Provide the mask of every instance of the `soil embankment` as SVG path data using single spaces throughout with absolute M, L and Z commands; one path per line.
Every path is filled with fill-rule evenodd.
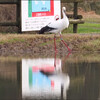
M 1 36 L 0 43 L 0 56 L 23 56 L 30 55 L 34 56 L 38 54 L 41 54 L 45 56 L 46 55 L 50 55 L 54 54 L 54 45 L 53 36 L 55 35 L 39 35 L 25 34 L 19 35 L 17 34 L 13 35 L 15 34 L 11 34 L 3 35 L 1 33 L 0 38 Z M 91 52 L 100 51 L 100 35 L 96 34 L 79 34 L 81 35 L 75 34 L 65 34 L 67 35 L 63 35 L 63 37 L 65 41 L 72 50 L 72 52 Z M 63 54 L 68 51 L 67 50 L 64 44 L 60 41 L 59 36 L 57 36 L 57 40 L 56 41 L 57 45 L 57 49 L 59 53 L 63 55 Z

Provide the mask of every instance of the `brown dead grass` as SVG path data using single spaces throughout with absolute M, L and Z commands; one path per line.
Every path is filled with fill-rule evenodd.
M 53 39 L 54 35 L 53 34 L 51 35 L 47 34 L 49 35 L 40 35 L 24 34 L 20 34 L 22 35 L 17 34 L 13 35 L 14 34 L 8 34 L 4 35 L 0 34 L 1 39 L 0 40 L 0 55 L 6 56 L 11 55 L 17 56 L 28 55 L 34 55 L 34 56 L 38 54 L 41 54 L 45 56 L 45 54 L 50 55 L 52 55 L 54 52 L 54 43 Z M 91 52 L 100 51 L 100 35 L 96 34 L 95 35 L 93 34 L 87 34 L 89 35 L 84 34 L 78 35 L 80 34 L 69 34 L 65 35 L 64 33 L 63 37 L 65 41 L 72 50 L 72 52 Z M 64 44 L 60 41 L 59 37 L 58 35 L 56 41 L 58 52 L 62 55 L 67 52 L 67 50 Z
M 100 15 L 96 14 L 95 11 L 87 11 L 89 12 L 84 11 L 81 7 L 78 7 L 78 15 L 82 15 L 84 19 L 87 19 L 89 18 L 92 19 L 90 18 L 94 19 L 92 18 L 96 19 L 100 19 Z M 66 12 L 69 14 L 73 14 L 72 10 L 71 12 Z
M 89 11 L 87 12 L 83 10 L 83 9 L 79 7 L 78 10 L 78 14 L 83 16 L 83 18 L 100 18 L 100 15 L 98 15 L 94 12 L 96 11 Z
M 29 39 L 33 39 L 37 38 L 38 40 L 38 38 L 49 37 L 53 37 L 53 35 L 47 36 L 49 35 L 44 35 L 34 34 L 36 35 L 30 34 L 11 34 L 7 33 L 9 34 L 0 34 L 0 37 L 3 37 L 1 38 L 0 39 L 0 42 L 8 42 L 10 40 L 15 38 L 20 39 L 25 39 L 25 40 Z M 12 42 L 13 42 L 13 41 L 12 40 Z

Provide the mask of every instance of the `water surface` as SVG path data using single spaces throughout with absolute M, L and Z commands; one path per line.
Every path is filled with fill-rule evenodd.
M 61 99 L 70 100 L 99 100 L 100 98 L 100 55 L 98 54 L 86 55 L 86 54 L 82 56 L 78 54 L 68 54 L 62 57 L 61 57 L 54 55 L 54 57 L 50 57 L 32 58 L 18 58 L 12 57 L 14 58 L 4 57 L 0 57 L 0 100 L 41 100 L 39 99 L 48 100 L 56 100 L 54 99 L 63 100 Z

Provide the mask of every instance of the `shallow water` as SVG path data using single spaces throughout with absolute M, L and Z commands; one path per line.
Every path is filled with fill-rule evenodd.
M 100 55 L 98 54 L 85 54 L 82 56 L 78 54 L 68 54 L 63 57 L 59 57 L 56 55 L 53 56 L 55 57 L 48 57 L 42 58 L 44 57 L 38 58 L 23 58 L 0 57 L 0 100 L 42 100 L 40 99 L 47 100 L 54 100 L 59 99 L 64 100 L 62 99 L 69 100 L 100 100 Z

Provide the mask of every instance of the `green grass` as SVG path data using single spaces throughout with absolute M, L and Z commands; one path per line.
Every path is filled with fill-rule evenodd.
M 86 23 L 78 25 L 78 33 L 100 33 L 100 23 L 90 23 L 86 22 Z
M 100 29 L 100 23 L 90 22 L 86 22 L 83 24 L 78 25 L 81 26 L 86 26 L 91 27 L 95 27 Z
M 8 43 L 21 42 L 25 42 L 25 39 L 19 38 L 11 38 L 13 39 L 5 40 L 0 41 L 0 44 Z
M 92 22 L 86 22 L 83 24 L 78 24 L 78 29 L 77 33 L 100 33 L 100 23 Z M 73 25 L 70 25 L 69 28 L 64 30 L 63 33 L 63 34 L 68 33 L 73 33 Z

